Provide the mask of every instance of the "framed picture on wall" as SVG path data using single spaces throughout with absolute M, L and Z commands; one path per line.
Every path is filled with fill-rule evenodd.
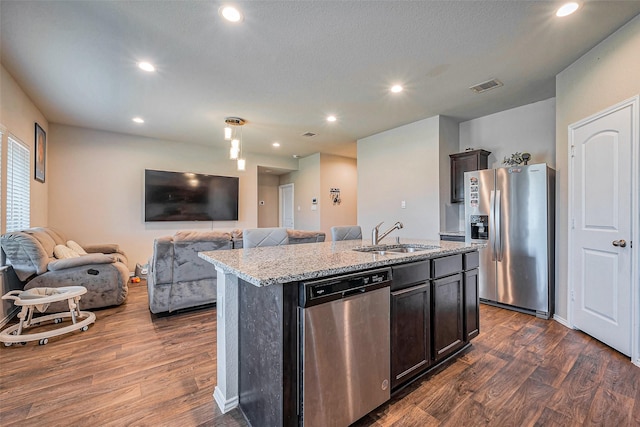
M 46 132 L 42 129 L 38 123 L 35 123 L 35 180 L 44 183 L 45 181 L 46 152 Z

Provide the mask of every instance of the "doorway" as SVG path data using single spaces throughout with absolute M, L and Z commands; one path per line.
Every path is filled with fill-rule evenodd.
M 635 97 L 569 126 L 569 311 L 569 324 L 630 357 L 640 366 L 640 328 L 638 320 L 640 313 L 640 287 L 638 279 L 638 230 L 640 211 L 638 204 L 639 178 L 639 153 L 638 116 L 639 97 Z M 633 241 L 637 242 L 634 249 Z
M 294 229 L 294 185 L 292 182 L 291 184 L 279 185 L 279 199 L 280 215 L 279 226 L 291 229 Z

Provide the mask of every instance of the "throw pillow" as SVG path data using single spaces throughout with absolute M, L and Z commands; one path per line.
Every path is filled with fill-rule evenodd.
M 56 245 L 54 248 L 54 256 L 58 259 L 62 259 L 75 258 L 80 256 L 79 254 L 72 249 L 66 246 L 62 245 Z
M 76 252 L 77 254 L 82 255 L 87 255 L 87 253 L 79 244 L 72 240 L 68 240 L 66 246 Z

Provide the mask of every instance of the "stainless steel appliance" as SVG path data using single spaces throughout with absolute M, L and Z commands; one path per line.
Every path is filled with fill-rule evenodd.
M 390 398 L 390 289 L 391 269 L 379 269 L 330 279 L 301 283 L 300 288 L 300 380 L 300 411 L 304 427 L 323 426 L 347 426 L 365 415 Z
M 535 314 L 539 317 L 548 318 L 553 315 L 554 304 L 555 186 L 555 171 L 544 164 L 535 164 L 469 172 L 465 172 L 465 209 L 466 241 L 487 243 L 487 248 L 480 249 L 479 296 L 481 301 Z

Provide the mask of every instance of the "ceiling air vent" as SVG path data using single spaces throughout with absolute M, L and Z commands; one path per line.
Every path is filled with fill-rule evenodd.
M 316 134 L 312 132 L 306 132 L 302 134 L 302 136 L 306 136 L 308 138 L 312 138 L 317 135 Z
M 503 86 L 503 83 L 496 79 L 492 79 L 492 80 L 487 81 L 473 86 L 468 88 L 477 93 L 481 93 L 495 88 Z

